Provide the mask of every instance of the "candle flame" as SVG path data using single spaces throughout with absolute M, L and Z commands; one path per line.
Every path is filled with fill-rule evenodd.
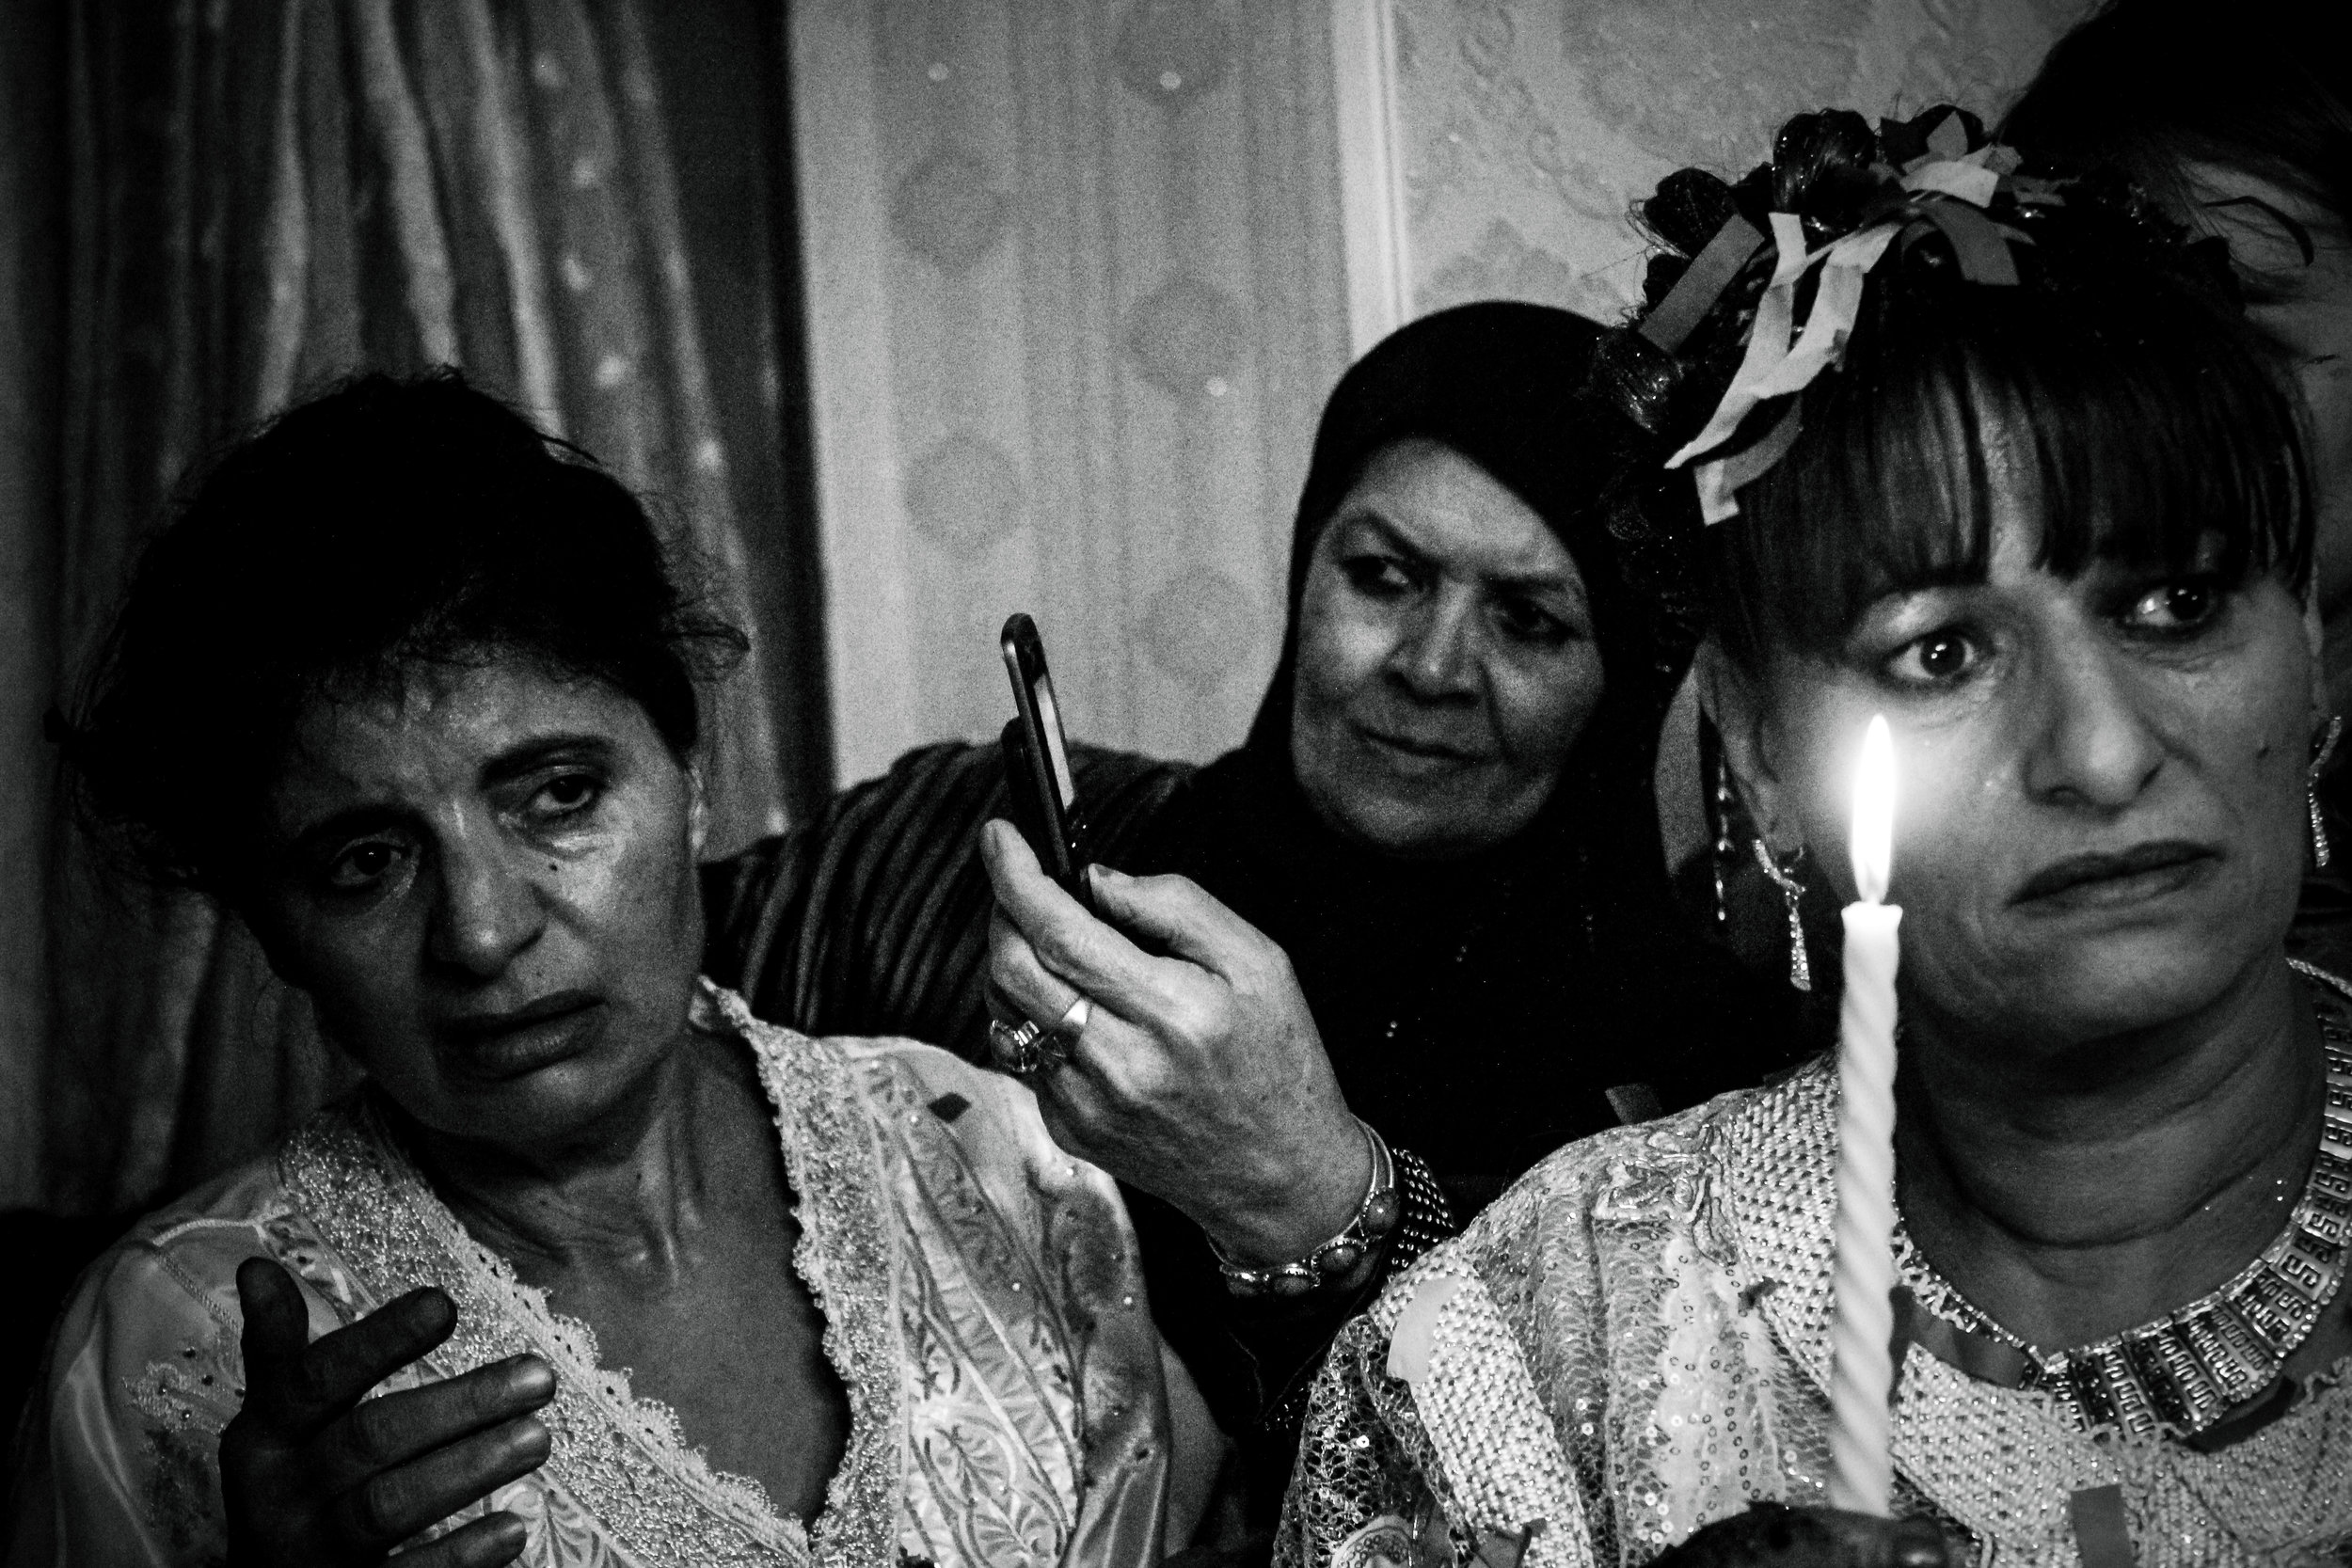
M 1890 727 L 1883 714 L 1872 718 L 1864 738 L 1857 773 L 1851 833 L 1851 852 L 1859 899 L 1875 904 L 1884 901 L 1891 875 L 1891 844 L 1895 800 L 1895 764 Z

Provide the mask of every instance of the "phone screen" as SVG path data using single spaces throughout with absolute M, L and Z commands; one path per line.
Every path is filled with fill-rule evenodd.
M 1050 676 L 1041 671 L 1031 685 L 1032 695 L 1041 722 L 1059 804 L 1066 813 L 1075 805 L 1076 792 L 1066 752 L 1062 722 L 1057 706 Z

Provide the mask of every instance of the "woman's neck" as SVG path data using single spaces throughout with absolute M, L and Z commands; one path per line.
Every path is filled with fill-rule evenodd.
M 744 1195 L 745 1182 L 723 1176 L 774 1165 L 774 1150 L 766 1132 L 764 1099 L 746 1055 L 727 1041 L 690 1028 L 642 1084 L 605 1117 L 548 1147 L 514 1148 L 456 1139 L 411 1125 L 420 1162 L 439 1195 L 476 1238 L 512 1260 L 525 1280 L 539 1281 L 586 1266 L 673 1283 L 687 1268 L 695 1245 Z
M 1989 1049 L 1908 1002 L 1897 1137 L 1900 1205 L 1914 1241 L 1961 1292 L 2014 1335 L 2045 1351 L 2086 1344 L 2157 1318 L 2226 1282 L 2282 1229 L 2301 1194 L 2316 1143 L 2325 1090 L 2325 1060 L 2311 1001 L 2283 959 L 2267 958 L 2199 1015 L 2149 1031 L 2085 1043 L 2060 1053 Z

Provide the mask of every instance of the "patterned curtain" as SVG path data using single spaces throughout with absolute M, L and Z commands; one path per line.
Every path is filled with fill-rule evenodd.
M 788 200 L 769 160 L 782 128 L 772 14 L 751 0 L 709 0 L 676 9 L 631 0 L 177 0 L 177 4 L 70 7 L 66 139 L 70 150 L 57 641 L 71 672 L 101 632 L 130 560 L 189 462 L 310 388 L 358 368 L 457 364 L 608 464 L 698 547 L 755 651 L 721 694 L 708 762 L 718 850 L 771 832 L 829 784 L 813 603 L 808 518 L 793 515 L 773 237 Z M 110 885 L 60 824 L 52 853 L 51 1042 L 32 1084 L 46 1107 L 42 1189 L 15 1196 L 87 1212 L 139 1205 L 250 1154 L 352 1077 L 352 1066 L 318 1039 L 305 1001 L 271 977 L 248 934 L 199 901 Z

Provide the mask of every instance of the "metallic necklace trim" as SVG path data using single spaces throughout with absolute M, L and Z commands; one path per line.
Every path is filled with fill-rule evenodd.
M 2224 1285 L 2160 1320 L 2077 1348 L 2049 1354 L 2027 1344 L 1966 1300 L 1927 1262 L 1899 1222 L 1898 1262 L 1922 1306 L 1948 1321 L 2025 1353 L 2028 1365 L 2020 1386 L 2051 1393 L 2082 1431 L 2114 1429 L 2130 1437 L 2194 1436 L 2277 1382 L 2286 1361 L 2310 1335 L 2344 1282 L 2352 1243 L 2352 1023 L 2333 977 L 2298 960 L 2289 960 L 2323 993 L 2318 1010 L 2327 1065 L 2327 1087 L 2319 1146 L 2303 1193 L 2283 1230 L 2262 1253 Z

